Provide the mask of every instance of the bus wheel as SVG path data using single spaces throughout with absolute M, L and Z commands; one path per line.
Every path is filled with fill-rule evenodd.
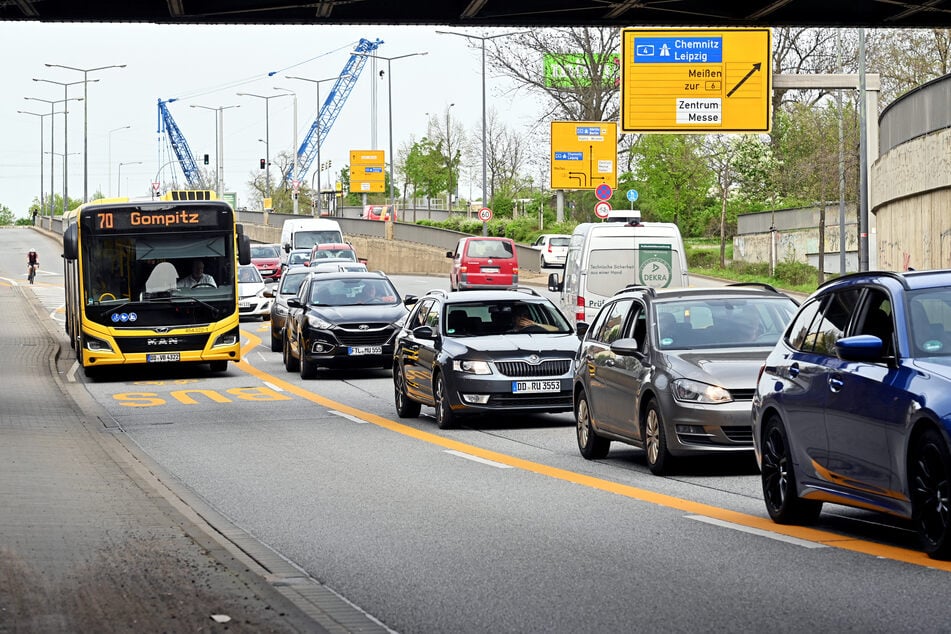
M 216 361 L 211 361 L 209 364 L 211 372 L 219 373 L 227 371 L 228 364 L 228 360 L 220 360 Z

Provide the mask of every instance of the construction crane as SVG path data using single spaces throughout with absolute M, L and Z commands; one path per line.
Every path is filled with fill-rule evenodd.
M 318 149 L 322 144 L 343 107 L 366 63 L 368 54 L 373 53 L 384 42 L 378 39 L 373 41 L 361 38 L 321 107 L 315 120 L 300 146 L 298 150 L 298 174 L 305 176 L 318 154 Z M 295 179 L 302 180 L 294 171 L 293 166 L 289 166 L 284 180 L 289 184 Z
M 168 109 L 166 104 L 171 103 L 178 100 L 174 98 L 167 100 L 158 99 L 158 134 L 165 133 L 184 174 L 188 189 L 205 189 L 205 183 L 191 150 L 185 138 Z

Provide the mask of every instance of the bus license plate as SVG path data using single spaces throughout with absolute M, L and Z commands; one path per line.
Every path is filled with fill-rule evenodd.
M 180 361 L 180 353 L 158 353 L 154 354 L 147 354 L 147 363 L 168 362 L 176 362 Z
M 378 355 L 382 354 L 382 346 L 353 346 L 348 348 L 348 354 L 353 356 L 366 355 Z
M 546 381 L 512 381 L 512 393 L 536 393 L 561 392 L 561 382 L 556 380 L 548 380 Z

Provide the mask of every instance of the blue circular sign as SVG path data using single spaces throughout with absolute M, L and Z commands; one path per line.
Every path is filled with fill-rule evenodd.
M 638 198 L 638 192 L 633 189 L 629 189 L 626 194 L 628 201 L 633 202 L 637 200 Z

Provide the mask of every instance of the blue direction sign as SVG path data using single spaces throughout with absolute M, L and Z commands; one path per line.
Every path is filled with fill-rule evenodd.
M 613 190 L 611 186 L 605 183 L 601 183 L 595 190 L 596 198 L 599 200 L 604 201 L 609 200 L 613 194 Z
M 633 202 L 637 200 L 638 198 L 638 194 L 637 190 L 633 189 L 631 189 L 627 191 L 626 196 L 628 201 Z

